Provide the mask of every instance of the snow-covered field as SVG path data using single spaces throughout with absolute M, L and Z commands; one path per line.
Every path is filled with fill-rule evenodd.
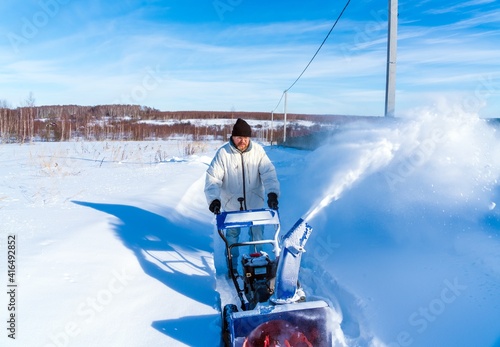
M 312 152 L 274 147 L 265 147 L 276 166 L 282 186 L 280 205 L 282 228 L 285 232 L 302 216 L 314 229 L 304 254 L 300 280 L 309 295 L 330 301 L 342 317 L 340 346 L 431 346 L 478 347 L 500 346 L 500 189 L 500 136 L 495 129 L 472 116 L 421 111 L 415 118 L 384 126 L 355 123 L 331 139 L 330 144 Z M 219 298 L 215 274 L 224 271 L 218 250 L 220 240 L 214 237 L 213 217 L 209 211 L 203 194 L 204 172 L 220 142 L 196 144 L 195 155 L 186 155 L 187 141 L 166 142 L 79 142 L 0 145 L 0 270 L 1 282 L 0 313 L 4 328 L 0 338 L 1 346 L 218 346 L 220 342 Z M 8 242 L 15 236 L 15 262 L 8 263 Z M 7 265 L 16 265 L 9 278 Z M 14 279 L 18 287 L 9 287 L 9 280 Z

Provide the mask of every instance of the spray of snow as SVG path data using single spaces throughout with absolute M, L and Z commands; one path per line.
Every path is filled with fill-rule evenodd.
M 348 151 L 356 154 L 352 158 L 345 158 L 341 170 L 335 173 L 332 178 L 331 183 L 328 185 L 324 195 L 305 215 L 304 220 L 310 220 L 318 213 L 332 202 L 336 200 L 341 196 L 342 192 L 348 189 L 357 182 L 360 178 L 385 166 L 389 163 L 393 156 L 393 152 L 394 148 L 393 144 L 384 138 L 376 143 L 364 143 L 357 145 L 348 144 Z M 331 154 L 327 147 L 319 151 L 322 158 L 329 158 Z
M 497 184 L 497 179 L 500 175 L 500 156 L 496 155 L 500 150 L 498 143 L 498 134 L 494 128 L 475 116 L 442 104 L 438 109 L 421 109 L 403 119 L 399 119 L 392 122 L 368 123 L 360 122 L 335 135 L 330 143 L 315 151 L 305 165 L 304 182 L 309 182 L 311 195 L 316 197 L 303 219 L 309 222 L 334 201 L 338 200 L 346 191 L 362 184 L 364 191 L 375 191 L 376 194 L 365 195 L 362 200 L 374 203 L 382 208 L 395 208 L 399 210 L 419 202 L 459 207 L 466 203 L 475 203 L 474 208 L 493 210 L 497 203 L 491 200 L 491 191 Z M 387 203 L 380 206 L 379 200 L 382 195 Z

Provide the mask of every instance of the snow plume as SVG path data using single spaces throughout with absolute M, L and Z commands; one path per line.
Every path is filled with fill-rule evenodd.
M 329 144 L 318 149 L 310 157 L 306 165 L 305 179 L 313 182 L 310 192 L 316 198 L 304 217 L 306 221 L 314 218 L 333 201 L 337 200 L 349 190 L 356 190 L 351 194 L 362 194 L 370 190 L 370 195 L 356 197 L 370 206 L 369 210 L 403 212 L 407 209 L 425 205 L 441 205 L 444 210 L 454 209 L 458 214 L 463 208 L 483 211 L 487 210 L 494 211 L 497 204 L 492 196 L 500 174 L 500 143 L 497 131 L 485 121 L 474 116 L 452 109 L 447 111 L 426 109 L 417 111 L 407 118 L 370 123 L 360 122 L 346 129 L 332 138 Z
M 466 201 L 476 198 L 480 198 L 481 191 L 489 191 L 500 175 L 500 156 L 496 155 L 500 147 L 498 135 L 495 129 L 477 117 L 456 111 L 455 113 L 439 113 L 429 110 L 421 110 L 419 114 L 408 120 L 402 125 L 399 140 L 401 149 L 393 163 L 383 175 L 388 186 L 392 192 L 399 190 L 405 186 L 413 187 L 418 184 L 423 191 L 440 197 Z
M 373 172 L 379 170 L 390 162 L 393 157 L 396 147 L 384 136 L 378 135 L 378 130 L 368 128 L 364 122 L 349 129 L 344 133 L 337 136 L 333 143 L 326 145 L 314 152 L 313 160 L 309 163 L 311 170 L 315 171 L 314 176 L 324 178 L 328 182 L 320 198 L 310 209 L 303 219 L 307 221 L 313 218 L 322 210 L 332 202 L 340 198 L 341 194 L 346 190 L 350 188 L 358 181 Z
M 380 172 L 380 176 L 365 184 L 378 185 L 379 198 L 376 209 L 381 213 L 391 211 L 394 222 L 402 226 L 412 222 L 411 232 L 426 233 L 430 236 L 448 231 L 455 233 L 454 226 L 458 220 L 462 222 L 475 223 L 489 213 L 494 213 L 498 194 L 494 192 L 498 187 L 498 180 L 500 176 L 500 140 L 496 129 L 483 120 L 456 110 L 446 112 L 442 110 L 421 110 L 418 114 L 402 123 L 397 140 L 399 149 L 390 165 Z M 433 227 L 425 227 L 426 223 L 433 224 Z M 413 220 L 406 219 L 411 213 Z

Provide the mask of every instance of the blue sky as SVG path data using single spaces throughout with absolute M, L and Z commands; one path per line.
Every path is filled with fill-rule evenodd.
M 22 106 L 32 92 L 37 105 L 67 104 L 90 105 L 120 103 L 145 105 L 163 110 L 271 111 L 276 107 L 283 93 L 301 73 L 325 37 L 344 6 L 346 1 L 177 0 L 173 1 L 135 0 L 113 1 L 45 0 L 20 2 L 8 0 L 0 3 L 0 99 L 12 107 Z M 396 96 L 396 115 L 410 113 L 419 108 L 432 106 L 478 114 L 482 117 L 500 117 L 500 0 L 445 1 L 441 2 L 399 0 L 399 15 Z M 367 115 L 380 116 L 384 113 L 387 25 L 387 0 L 351 0 L 347 9 L 316 58 L 302 77 L 288 93 L 288 113 Z M 284 112 L 282 102 L 275 112 Z

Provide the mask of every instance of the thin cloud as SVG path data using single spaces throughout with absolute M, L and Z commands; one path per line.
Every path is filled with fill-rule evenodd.
M 493 24 L 497 26 L 500 19 L 500 10 L 493 10 L 488 12 L 478 14 L 471 18 L 458 21 L 455 23 L 446 26 L 444 27 L 450 30 L 464 30 L 484 25 Z
M 497 0 L 473 0 L 471 1 L 470 1 L 459 3 L 455 5 L 444 8 L 436 9 L 437 8 L 431 9 L 426 11 L 426 13 L 431 14 L 444 14 L 461 11 L 462 10 L 466 8 L 484 5 L 487 4 L 493 3 Z

